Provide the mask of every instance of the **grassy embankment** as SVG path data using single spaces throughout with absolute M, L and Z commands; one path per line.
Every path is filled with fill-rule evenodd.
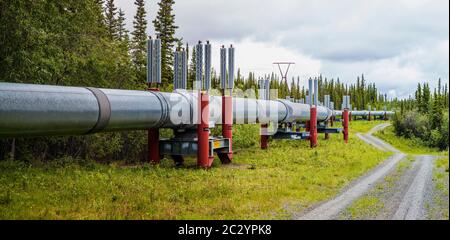
M 439 155 L 448 156 L 448 151 L 439 151 L 439 149 L 427 147 L 420 140 L 416 139 L 408 139 L 403 137 L 395 136 L 394 129 L 393 125 L 388 127 L 375 133 L 374 136 L 378 137 L 383 140 L 390 144 L 401 151 L 408 154 L 419 155 L 425 154 L 426 155 Z
M 435 168 L 433 172 L 433 179 L 434 185 L 437 191 L 433 199 L 434 203 L 435 203 L 435 207 L 430 209 L 430 216 L 436 219 L 449 219 L 449 160 L 448 156 L 440 156 L 435 162 Z
M 292 213 L 331 197 L 352 180 L 368 171 L 390 155 L 367 145 L 351 134 L 349 144 L 343 144 L 342 135 L 332 135 L 330 141 L 324 141 L 321 134 L 318 148 L 310 150 L 308 141 L 272 141 L 268 151 L 261 151 L 257 146 L 259 129 L 257 125 L 237 126 L 235 133 L 237 148 L 242 148 L 235 153 L 234 164 L 222 167 L 217 158 L 211 170 L 203 170 L 195 168 L 195 159 L 188 159 L 185 167 L 175 169 L 171 160 L 164 160 L 160 166 L 145 164 L 134 166 L 125 166 L 119 163 L 104 165 L 91 162 L 55 160 L 51 163 L 40 164 L 36 163 L 0 162 L 0 219 L 241 219 L 279 219 L 290 218 Z M 352 133 L 370 129 L 367 122 L 351 122 Z M 376 125 L 376 121 L 369 124 Z

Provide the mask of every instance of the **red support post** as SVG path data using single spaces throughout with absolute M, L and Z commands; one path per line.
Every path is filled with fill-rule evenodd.
M 204 168 L 210 168 L 212 164 L 214 157 L 210 156 L 209 139 L 209 97 L 208 93 L 201 92 L 199 96 L 199 108 L 200 119 L 199 117 L 200 123 L 197 127 L 198 142 L 197 165 Z
M 233 111 L 232 96 L 227 96 L 223 92 L 222 99 L 222 135 L 224 138 L 228 138 L 229 140 L 230 145 L 228 153 L 220 153 L 218 154 L 222 164 L 226 164 L 231 163 L 233 157 L 232 144 L 232 139 L 233 115 Z
M 148 159 L 151 163 L 155 164 L 159 164 L 160 162 L 159 142 L 159 129 L 157 128 L 155 129 L 148 129 Z M 158 92 L 160 90 L 157 88 L 151 88 L 147 89 L 150 91 L 154 91 Z
M 330 138 L 329 133 L 325 133 L 325 140 L 329 140 Z M 326 124 L 326 129 L 328 127 L 331 120 L 331 118 L 328 120 L 327 120 L 325 124 Z
M 345 109 L 343 113 L 343 124 L 344 132 L 343 130 L 344 139 L 345 143 L 348 143 L 348 135 L 349 119 L 349 110 L 347 109 Z
M 267 149 L 268 147 L 268 124 L 261 124 L 260 141 L 260 145 L 261 149 Z
M 317 146 L 317 108 L 315 107 L 311 107 L 310 110 L 310 121 L 309 125 L 310 135 L 310 144 L 311 148 L 313 148 Z
M 160 163 L 159 143 L 159 129 L 148 129 L 148 157 L 150 162 L 154 164 L 156 164 Z
M 305 131 L 308 132 L 310 131 L 310 121 L 306 121 L 305 124 Z

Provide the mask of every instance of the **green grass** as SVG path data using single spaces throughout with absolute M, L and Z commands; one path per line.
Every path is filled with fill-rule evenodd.
M 439 149 L 426 147 L 423 143 L 417 140 L 404 138 L 405 137 L 400 137 L 395 135 L 393 125 L 375 133 L 374 136 L 378 137 L 383 140 L 390 144 L 404 153 L 418 155 L 418 154 L 437 155 L 444 155 L 448 156 L 448 151 L 439 151 Z
M 446 172 L 448 173 L 449 171 L 449 159 L 445 157 L 440 157 L 440 159 L 439 157 L 437 161 L 436 159 L 436 166 L 437 168 L 441 168 Z
M 380 124 L 387 123 L 387 121 L 379 120 L 371 121 L 359 120 L 357 121 L 351 121 L 349 127 L 350 133 L 354 132 L 365 133 L 369 132 L 372 128 Z
M 396 170 L 384 177 L 382 181 L 376 184 L 373 189 L 347 207 L 346 212 L 350 217 L 350 219 L 375 219 L 379 213 L 385 209 L 385 200 L 379 195 L 385 192 L 391 191 L 395 184 L 401 177 L 405 172 L 405 171 L 411 167 L 416 157 L 409 155 L 400 161 L 396 166 Z
M 308 141 L 271 141 L 269 150 L 263 151 L 254 146 L 238 151 L 232 165 L 222 167 L 217 158 L 211 170 L 196 169 L 194 159 L 188 159 L 185 168 L 174 168 L 172 160 L 164 160 L 160 166 L 152 166 L 147 164 L 136 166 L 126 166 L 118 164 L 104 165 L 89 162 L 82 164 L 43 164 L 38 166 L 15 162 L 0 162 L 0 219 L 281 219 L 290 218 L 294 212 L 302 210 L 337 194 L 346 184 L 374 167 L 390 155 L 365 144 L 354 135 L 350 135 L 350 144 L 344 144 L 341 135 L 333 135 L 329 141 L 324 141 L 321 134 L 318 148 L 310 150 Z M 255 136 L 240 143 L 253 145 L 258 137 Z M 246 130 L 243 126 L 240 131 L 255 131 L 254 126 Z
M 351 216 L 351 219 L 363 219 L 368 216 L 373 216 L 377 214 L 382 208 L 383 210 L 384 205 L 383 203 L 379 198 L 371 196 L 364 196 L 355 201 L 348 209 L 349 212 Z
M 444 219 L 449 220 L 449 201 L 448 203 L 449 195 L 449 161 L 448 157 L 439 157 L 435 162 L 435 168 L 433 172 L 433 182 L 435 183 L 435 187 L 437 191 L 437 193 L 433 200 L 436 205 L 436 209 L 431 209 L 431 215 L 436 219 Z
M 402 159 L 396 166 L 396 170 L 384 177 L 384 181 L 380 183 L 375 187 L 375 191 L 379 193 L 381 193 L 385 191 L 389 191 L 386 189 L 392 189 L 395 185 L 398 180 L 403 176 L 406 171 L 412 167 L 412 165 L 416 158 L 415 157 L 411 155 L 407 155 L 406 158 Z

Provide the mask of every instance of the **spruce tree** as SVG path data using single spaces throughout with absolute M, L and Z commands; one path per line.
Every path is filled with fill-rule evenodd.
M 449 98 L 448 87 L 447 82 L 444 86 L 444 90 L 443 105 L 446 109 L 447 108 L 449 107 Z
M 100 30 L 106 30 L 105 21 L 104 10 L 105 12 L 104 3 L 105 3 L 104 0 L 94 0 L 94 4 L 93 8 L 94 8 L 95 15 L 97 18 L 97 24 Z
M 127 42 L 127 44 L 129 40 L 128 31 L 125 26 L 125 13 L 121 10 L 123 9 L 119 9 L 117 21 L 117 31 L 118 39 L 121 41 Z
M 114 3 L 114 0 L 107 0 L 106 4 L 105 15 L 105 21 L 108 34 L 109 38 L 112 39 L 117 39 L 118 37 L 118 25 L 117 12 L 117 8 Z
M 432 100 L 430 112 L 430 119 L 431 129 L 435 129 L 440 130 L 442 126 L 443 118 L 443 116 L 441 104 L 439 97 L 439 92 L 438 94 L 435 88 L 434 93 L 434 95 Z
M 430 92 L 429 85 L 426 83 L 423 84 L 423 85 L 421 101 L 420 110 L 421 113 L 428 113 L 429 109 L 430 98 L 431 93 Z
M 163 84 L 168 84 L 173 75 L 172 67 L 173 63 L 173 49 L 175 45 L 179 40 L 175 36 L 175 30 L 179 27 L 175 25 L 175 15 L 171 12 L 173 12 L 173 8 L 174 0 L 162 0 L 158 3 L 159 9 L 156 17 L 153 21 L 154 27 L 156 32 L 159 36 L 161 40 L 161 76 Z
M 132 33 L 132 58 L 136 71 L 137 80 L 144 82 L 146 77 L 146 48 L 147 36 L 146 32 L 147 26 L 145 4 L 144 0 L 135 0 L 135 4 L 137 7 L 137 11 L 133 23 L 134 29 Z
M 422 103 L 422 94 L 421 85 L 422 84 L 418 83 L 417 89 L 415 94 L 417 103 L 417 108 L 418 106 L 419 110 Z
M 441 82 L 441 78 L 439 78 L 438 83 L 438 87 L 437 91 L 438 97 L 441 97 L 441 87 L 442 89 Z

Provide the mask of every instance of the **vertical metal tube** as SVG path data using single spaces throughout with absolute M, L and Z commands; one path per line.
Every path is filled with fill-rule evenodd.
M 182 51 L 181 54 L 181 85 L 181 89 L 186 89 L 187 87 L 187 55 L 186 51 Z
M 308 80 L 309 88 L 309 92 L 308 97 L 309 105 L 312 106 L 313 104 L 313 81 L 311 78 Z
M 154 48 L 155 62 L 154 64 L 156 69 L 154 70 L 155 72 L 155 79 L 153 79 L 154 82 L 160 84 L 161 82 L 161 39 L 158 38 L 154 40 Z
M 174 90 L 179 89 L 178 81 L 179 79 L 178 75 L 179 73 L 179 56 L 178 58 L 179 53 L 180 52 L 176 51 L 174 53 L 174 59 L 173 76 L 173 86 Z
M 259 92 L 258 97 L 260 99 L 264 99 L 264 91 L 262 78 L 261 80 L 259 77 L 258 82 L 258 86 L 259 90 L 258 94 Z
M 205 74 L 204 89 L 208 91 L 210 90 L 211 74 L 211 45 L 208 40 L 205 46 Z
M 221 89 L 226 89 L 227 82 L 226 75 L 227 75 L 226 71 L 226 49 L 223 45 L 220 50 L 220 73 Z
M 153 82 L 152 78 L 153 76 L 153 41 L 150 36 L 149 39 L 147 41 L 147 80 L 146 80 L 148 84 Z
M 324 95 L 324 106 L 328 108 L 330 108 L 330 95 Z M 326 128 L 327 128 L 330 122 L 331 122 L 331 118 L 325 122 L 325 124 Z M 325 140 L 329 140 L 329 134 L 327 133 L 325 133 Z
M 316 106 L 317 107 L 319 103 L 318 99 L 319 99 L 318 83 L 318 79 L 315 79 L 314 82 L 314 106 Z
M 203 45 L 200 40 L 199 42 L 196 46 L 196 79 L 194 85 L 194 89 L 197 90 L 202 90 L 202 86 L 203 70 Z
M 228 70 L 228 89 L 233 89 L 234 87 L 234 47 L 231 45 L 229 49 L 229 54 L 228 52 L 229 57 Z
M 178 69 L 177 67 L 178 72 L 177 77 L 178 77 L 177 81 L 178 89 L 183 89 L 183 51 L 179 51 L 178 54 Z
M 330 95 L 324 95 L 324 106 L 328 108 L 330 108 Z

